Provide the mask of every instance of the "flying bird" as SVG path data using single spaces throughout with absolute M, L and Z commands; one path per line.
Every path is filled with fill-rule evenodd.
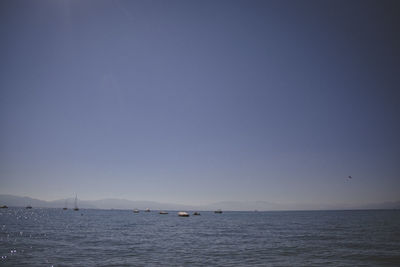
M 349 179 L 352 179 L 352 176 L 348 176 Z

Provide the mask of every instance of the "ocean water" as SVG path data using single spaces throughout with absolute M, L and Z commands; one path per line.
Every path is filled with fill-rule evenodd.
M 7 266 L 400 266 L 400 210 L 339 211 L 293 211 L 271 212 L 225 212 L 221 214 L 210 212 L 201 212 L 201 216 L 178 217 L 176 212 L 171 212 L 167 215 L 160 215 L 157 211 L 136 213 L 126 210 L 88 210 L 36 209 L 10 208 L 0 210 L 0 266 Z

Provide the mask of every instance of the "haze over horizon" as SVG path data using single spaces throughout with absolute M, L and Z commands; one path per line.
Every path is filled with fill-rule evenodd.
M 220 201 L 268 201 L 276 203 L 316 203 L 356 205 L 400 200 L 400 134 L 399 107 L 400 61 L 399 4 L 395 1 L 175 1 L 6 1 L 0 1 L 0 128 L 0 193 L 50 200 L 62 199 L 76 194 L 83 199 L 121 198 L 193 205 L 202 205 Z

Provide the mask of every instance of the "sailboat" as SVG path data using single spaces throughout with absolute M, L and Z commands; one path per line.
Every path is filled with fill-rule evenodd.
M 63 210 L 67 210 L 68 209 L 67 205 L 68 201 L 68 199 L 65 200 L 65 205 L 63 209 Z
M 76 194 L 75 201 L 74 211 L 78 211 L 79 209 L 77 205 L 77 196 Z

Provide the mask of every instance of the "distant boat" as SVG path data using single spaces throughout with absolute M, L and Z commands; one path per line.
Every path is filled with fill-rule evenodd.
M 67 200 L 66 198 L 65 203 L 63 210 L 67 210 L 68 209 L 67 205 L 68 199 Z
M 77 199 L 78 201 L 77 196 L 76 194 L 75 200 L 74 211 L 78 211 L 79 209 L 77 203 Z
M 178 212 L 178 216 L 183 217 L 189 217 L 189 214 L 186 212 Z
M 214 213 L 219 214 L 223 213 L 222 212 L 222 211 L 223 210 L 219 209 L 215 211 L 214 212 Z
M 192 214 L 196 216 L 197 214 L 197 216 L 202 214 L 198 213 L 200 212 L 195 212 Z
M 144 211 L 146 212 L 150 212 L 150 209 L 148 208 Z
M 26 205 L 26 209 L 32 209 L 32 206 L 28 205 L 27 207 Z
M 165 211 L 161 211 L 160 210 L 159 214 L 165 215 L 169 213 Z
M 139 210 L 138 209 L 134 209 L 133 212 L 135 213 L 139 213 Z
M 4 206 L 0 206 L 0 208 L 5 209 L 9 208 L 8 207 L 7 205 L 2 205 Z

